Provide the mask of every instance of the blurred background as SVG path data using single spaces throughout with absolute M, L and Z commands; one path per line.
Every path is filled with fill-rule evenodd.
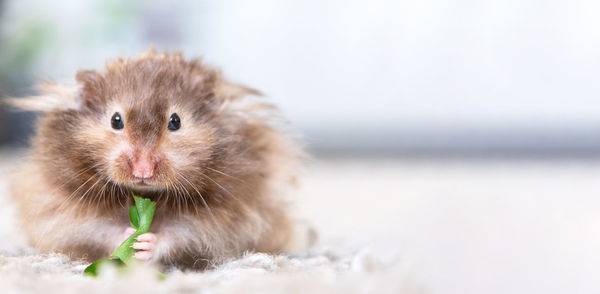
M 32 85 L 43 79 L 72 81 L 76 68 L 102 68 L 106 59 L 124 55 L 134 56 L 153 45 L 160 50 L 181 49 L 187 57 L 202 56 L 208 64 L 221 68 L 229 79 L 258 89 L 280 108 L 315 157 L 309 166 L 298 208 L 317 225 L 326 245 L 354 241 L 397 253 L 414 266 L 415 275 L 434 293 L 597 293 L 600 255 L 597 185 L 600 174 L 600 23 L 600 1 L 535 0 L 473 1 L 460 0 L 280 1 L 172 1 L 64 0 L 58 1 L 0 0 L 0 93 L 7 97 L 31 94 Z M 32 114 L 14 114 L 0 109 L 0 140 L 7 155 L 25 144 L 31 130 Z
M 151 46 L 168 50 L 181 49 L 188 57 L 203 56 L 208 63 L 221 68 L 231 80 L 258 88 L 277 104 L 315 150 L 338 154 L 342 152 L 447 154 L 492 153 L 539 155 L 561 153 L 598 153 L 600 140 L 596 135 L 600 126 L 600 84 L 596 81 L 600 75 L 600 3 L 596 1 L 403 1 L 174 1 L 171 5 L 160 1 L 60 1 L 2 0 L 0 7 L 0 90 L 6 95 L 25 95 L 39 79 L 71 80 L 77 68 L 102 68 L 106 59 L 123 55 L 135 55 Z M 25 123 L 6 124 L 6 120 L 14 121 L 15 116 L 4 113 L 1 138 L 4 143 L 22 142 L 27 133 Z

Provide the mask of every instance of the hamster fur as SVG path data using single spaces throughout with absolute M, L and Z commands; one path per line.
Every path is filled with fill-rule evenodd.
M 24 110 L 39 112 L 36 133 L 32 139 L 29 155 L 16 171 L 10 187 L 11 198 L 16 205 L 21 228 L 32 246 L 42 252 L 61 252 L 75 259 L 94 260 L 109 255 L 121 241 L 129 225 L 127 206 L 132 203 L 131 192 L 157 201 L 157 208 L 150 231 L 155 237 L 149 259 L 156 264 L 172 265 L 182 269 L 199 269 L 249 251 L 276 253 L 283 251 L 290 239 L 291 225 L 287 212 L 289 193 L 293 190 L 302 152 L 279 128 L 278 115 L 274 107 L 247 96 L 259 94 L 254 90 L 227 82 L 219 71 L 205 66 L 199 59 L 185 60 L 180 53 L 159 53 L 151 50 L 135 58 L 120 58 L 107 62 L 103 71 L 81 70 L 76 73 L 77 88 L 48 83 L 41 86 L 39 96 L 7 99 L 9 103 Z M 170 126 L 174 114 L 181 120 L 179 129 Z M 116 113 L 122 121 L 124 128 L 114 129 Z

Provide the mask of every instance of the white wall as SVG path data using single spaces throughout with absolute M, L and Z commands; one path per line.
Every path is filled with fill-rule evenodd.
M 600 83 L 596 82 L 600 74 L 600 1 L 567 0 L 441 1 L 430 0 L 398 1 L 373 0 L 369 1 L 185 1 L 166 5 L 164 1 L 135 1 L 125 5 L 117 1 L 62 1 L 73 5 L 40 4 L 27 0 L 9 2 L 11 19 L 38 14 L 56 24 L 58 42 L 52 44 L 40 62 L 40 72 L 52 76 L 68 76 L 78 66 L 101 66 L 105 57 L 138 52 L 153 43 L 160 48 L 183 48 L 188 56 L 203 54 L 209 63 L 222 67 L 232 79 L 260 89 L 278 104 L 300 130 L 326 141 L 336 141 L 335 134 L 342 133 L 352 141 L 352 134 L 367 134 L 378 131 L 394 135 L 410 129 L 410 136 L 439 136 L 432 132 L 418 130 L 463 131 L 468 141 L 470 129 L 477 129 L 479 133 L 521 131 L 521 137 L 529 137 L 540 130 L 548 130 L 557 142 L 572 129 L 592 129 L 574 140 L 593 140 L 593 131 L 600 122 Z M 125 16 L 123 21 L 110 15 L 115 8 Z M 371 140 L 386 141 L 386 135 Z M 507 137 L 518 145 L 519 138 Z
M 204 35 L 202 42 L 192 42 L 191 48 L 202 48 L 215 63 L 221 64 L 236 78 L 257 86 L 273 96 L 298 123 L 315 126 L 334 124 L 345 126 L 357 124 L 429 125 L 438 126 L 476 124 L 499 126 L 527 124 L 598 123 L 600 84 L 596 80 L 600 75 L 600 1 L 390 1 L 222 1 L 209 8 L 212 17 L 198 23 Z

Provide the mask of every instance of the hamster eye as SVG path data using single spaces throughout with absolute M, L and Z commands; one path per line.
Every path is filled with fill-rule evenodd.
M 119 112 L 115 112 L 112 117 L 111 120 L 111 125 L 113 129 L 118 130 L 122 129 L 124 128 L 124 124 L 121 116 Z
M 181 122 L 180 117 L 176 114 L 178 113 L 172 113 L 170 117 L 168 127 L 169 130 L 174 131 L 178 130 L 181 126 Z

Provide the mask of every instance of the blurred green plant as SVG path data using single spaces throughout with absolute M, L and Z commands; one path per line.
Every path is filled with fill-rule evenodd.
M 37 58 L 40 56 L 43 49 L 52 40 L 53 30 L 51 23 L 38 19 L 30 19 L 25 21 L 13 30 L 7 31 L 3 31 L 0 35 L 0 85 L 4 91 L 11 92 L 17 87 L 26 85 L 31 78 L 33 66 Z
M 2 30 L 0 33 L 0 98 L 8 96 L 23 95 L 28 93 L 33 78 L 34 65 L 36 61 L 40 56 L 45 45 L 51 41 L 53 32 L 52 26 L 46 21 L 38 19 L 30 19 L 23 22 L 14 29 L 10 30 Z M 13 125 L 12 132 L 8 132 L 6 121 L 15 119 L 22 120 L 29 120 L 30 115 L 18 114 L 10 114 L 10 118 L 3 106 L 0 104 L 0 143 L 16 139 L 24 140 L 15 134 L 26 134 L 30 133 L 30 129 L 29 124 L 19 124 Z

